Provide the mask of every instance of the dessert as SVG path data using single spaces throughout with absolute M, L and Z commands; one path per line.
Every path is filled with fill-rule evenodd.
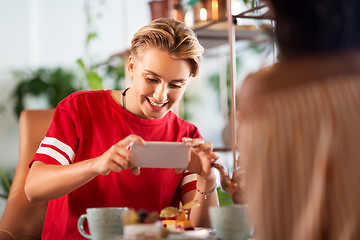
M 143 209 L 136 211 L 133 209 L 122 213 L 121 218 L 124 225 L 123 240 L 155 240 L 166 238 L 170 232 L 177 233 L 181 233 L 186 231 L 195 229 L 194 225 L 192 221 L 188 219 L 188 212 L 192 207 L 199 206 L 198 202 L 193 201 L 186 204 L 180 209 L 169 207 L 165 208 L 161 211 L 160 215 L 156 212 L 149 212 Z M 158 218 L 160 217 L 162 221 Z
M 184 230 L 184 231 L 187 230 L 194 230 L 195 228 L 192 220 L 186 220 L 182 221 L 178 221 L 176 227 L 177 229 Z
M 191 202 L 189 203 L 184 205 L 180 210 L 176 208 L 172 207 L 168 207 L 163 209 L 160 213 L 160 218 L 162 218 L 162 225 L 172 232 L 181 232 L 189 230 L 194 230 L 195 228 L 194 224 L 191 219 L 190 221 L 188 218 L 188 210 L 199 205 L 197 202 Z
M 170 229 L 171 228 L 175 229 L 176 228 L 177 220 L 162 220 L 162 224 L 165 228 L 166 227 Z

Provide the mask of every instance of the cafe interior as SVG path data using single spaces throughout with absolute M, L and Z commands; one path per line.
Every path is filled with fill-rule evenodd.
M 0 3 L 0 21 L 3 28 L 0 63 L 0 149 L 2 153 L 0 164 L 0 240 L 40 239 L 47 209 L 48 201 L 29 202 L 24 190 L 30 163 L 49 127 L 57 104 L 75 91 L 109 89 L 120 90 L 131 86 L 132 81 L 127 70 L 131 40 L 135 32 L 155 19 L 170 18 L 183 22 L 193 30 L 204 49 L 199 73 L 190 83 L 180 102 L 171 110 L 181 118 L 197 126 L 204 140 L 212 143 L 219 158 L 212 166 L 216 179 L 218 206 L 209 207 L 211 225 L 195 227 L 194 233 L 186 235 L 170 233 L 166 239 L 198 239 L 221 240 L 266 239 L 360 239 L 360 203 L 359 177 L 356 171 L 360 164 L 355 143 L 359 143 L 360 129 L 357 119 L 360 115 L 360 46 L 339 35 L 343 34 L 355 42 L 360 33 L 349 29 L 360 27 L 360 18 L 355 16 L 350 8 L 360 9 L 355 0 L 346 0 L 339 9 L 339 16 L 335 14 L 335 4 L 323 1 L 317 5 L 299 1 L 292 3 L 275 0 L 98 0 L 67 1 L 20 0 Z M 322 26 L 320 20 L 330 15 L 337 19 L 329 23 L 334 28 Z M 80 233 L 88 239 L 131 239 L 121 235 L 114 238 L 94 237 Z M 341 76 L 346 83 L 332 84 Z M 143 236 L 135 239 L 161 239 L 166 237 L 148 238 Z M 355 23 L 344 30 L 347 21 Z M 208 193 L 199 191 L 206 198 Z

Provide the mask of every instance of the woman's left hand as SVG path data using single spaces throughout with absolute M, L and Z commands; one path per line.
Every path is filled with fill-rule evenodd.
M 191 148 L 191 155 L 189 163 L 187 170 L 193 173 L 196 173 L 206 180 L 212 177 L 212 165 L 217 159 L 218 161 L 219 155 L 215 152 L 213 152 L 213 146 L 211 142 L 205 142 L 199 138 L 193 139 L 184 137 L 182 140 L 186 145 Z

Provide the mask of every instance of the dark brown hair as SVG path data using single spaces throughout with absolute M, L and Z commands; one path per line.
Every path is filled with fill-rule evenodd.
M 276 36 L 282 56 L 294 56 L 310 53 L 328 53 L 338 51 L 360 48 L 360 0 L 270 0 L 275 14 L 276 26 Z

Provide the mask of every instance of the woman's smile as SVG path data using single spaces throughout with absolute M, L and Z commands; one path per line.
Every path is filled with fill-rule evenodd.
M 162 118 L 166 113 L 172 109 L 174 105 L 178 103 L 183 95 L 191 76 L 191 70 L 190 63 L 186 60 L 174 58 L 169 52 L 153 47 L 149 47 L 144 52 L 141 58 L 129 58 L 129 75 L 133 80 L 133 85 L 127 95 L 127 110 L 140 117 L 146 119 L 151 119 Z
M 151 101 L 148 97 L 146 98 L 151 108 L 156 111 L 160 111 L 164 109 L 166 104 L 169 102 L 162 103 L 158 103 Z

